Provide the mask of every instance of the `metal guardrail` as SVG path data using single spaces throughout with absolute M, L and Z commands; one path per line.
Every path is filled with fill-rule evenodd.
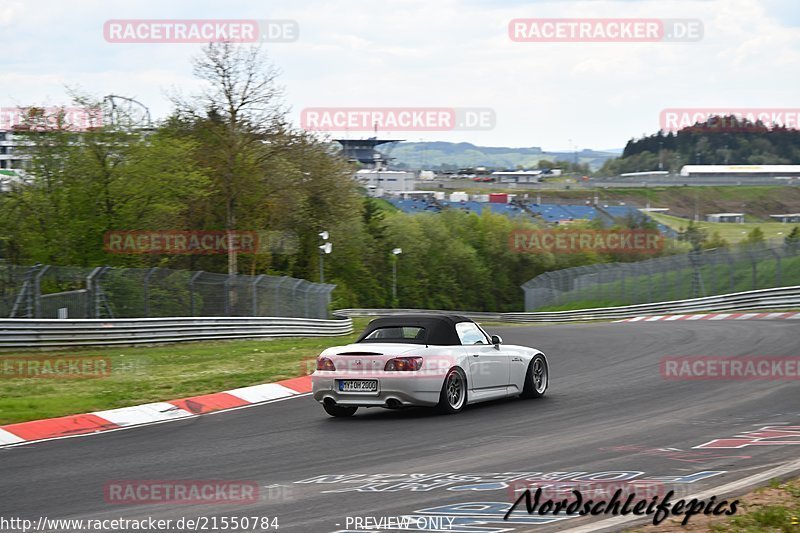
M 800 286 L 767 289 L 700 298 L 620 307 L 550 312 L 495 313 L 408 309 L 346 309 L 334 312 L 340 317 L 332 320 L 321 319 L 262 317 L 157 318 L 147 319 L 86 319 L 70 320 L 48 319 L 0 319 L 0 349 L 25 348 L 48 348 L 144 344 L 189 341 L 258 338 L 348 335 L 353 331 L 352 317 L 383 316 L 414 313 L 459 314 L 480 321 L 515 323 L 562 322 L 621 319 L 651 314 L 680 314 L 703 311 L 734 311 L 800 308 Z
M 353 331 L 352 319 L 340 316 L 334 319 L 283 318 L 275 317 L 229 317 L 126 319 L 80 319 L 70 320 L 48 319 L 0 319 L 0 349 L 19 348 L 52 348 L 82 346 L 126 345 L 191 341 L 279 337 L 307 337 L 348 335 Z
M 458 314 L 479 321 L 516 323 L 561 322 L 622 319 L 645 315 L 681 314 L 704 311 L 734 311 L 779 309 L 800 307 L 800 286 L 794 286 L 750 291 L 691 299 L 617 307 L 588 309 L 569 311 L 505 313 L 493 313 L 407 309 L 345 309 L 336 311 L 337 314 L 353 317 L 374 316 L 386 316 L 411 313 Z

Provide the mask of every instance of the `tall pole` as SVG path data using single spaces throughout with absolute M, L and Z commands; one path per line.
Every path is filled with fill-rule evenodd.
M 397 293 L 397 256 L 394 256 L 392 264 L 393 270 L 393 289 L 392 293 L 393 297 L 393 307 L 396 307 Z
M 324 255 L 331 253 L 332 249 L 332 243 L 328 242 L 329 236 L 328 231 L 323 231 L 318 234 L 323 244 L 318 247 L 320 252 L 320 283 L 324 283 Z
M 402 252 L 402 248 L 394 248 L 392 251 L 392 272 L 393 276 L 392 291 L 392 306 L 394 309 L 397 305 L 397 263 L 399 256 Z

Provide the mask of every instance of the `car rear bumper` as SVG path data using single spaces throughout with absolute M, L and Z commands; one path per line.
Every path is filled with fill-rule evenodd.
M 321 403 L 327 402 L 345 406 L 372 406 L 392 408 L 407 406 L 434 406 L 438 404 L 444 376 L 423 375 L 418 377 L 406 375 L 398 377 L 397 373 L 392 373 L 388 375 L 381 373 L 365 375 L 361 374 L 317 371 L 312 376 L 312 389 L 314 399 Z M 374 392 L 344 392 L 339 390 L 339 380 L 376 380 L 378 384 L 378 390 Z

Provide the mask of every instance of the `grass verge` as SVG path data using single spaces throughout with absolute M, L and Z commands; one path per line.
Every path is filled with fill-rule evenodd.
M 296 377 L 311 372 L 313 360 L 324 348 L 353 342 L 365 325 L 368 319 L 355 319 L 353 335 L 337 337 L 275 339 L 186 343 L 140 347 L 105 347 L 64 350 L 50 352 L 26 351 L 0 354 L 0 362 L 46 357 L 109 357 L 112 371 L 107 377 L 89 379 L 17 378 L 0 366 L 0 425 L 115 408 L 209 393 Z
M 729 243 L 734 244 L 745 240 L 750 232 L 757 227 L 761 229 L 766 239 L 779 239 L 788 235 L 797 224 L 785 224 L 777 222 L 759 222 L 731 223 L 714 223 L 701 221 L 694 224 L 700 228 L 707 230 L 709 236 L 716 232 Z M 650 217 L 659 222 L 677 231 L 684 229 L 688 226 L 689 220 L 686 219 L 658 213 L 649 213 Z
M 800 533 L 800 478 L 785 482 L 774 480 L 767 486 L 758 488 L 739 498 L 740 502 L 737 512 L 733 517 L 697 515 L 692 517 L 686 526 L 681 526 L 680 521 L 682 517 L 668 519 L 656 526 L 651 525 L 633 530 L 642 533 L 654 531 L 661 533 L 708 531 L 723 533 L 752 533 L 768 531 L 773 532 Z

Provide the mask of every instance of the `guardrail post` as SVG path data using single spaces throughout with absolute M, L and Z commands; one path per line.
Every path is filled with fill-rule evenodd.
M 143 289 L 144 311 L 144 317 L 149 318 L 150 309 L 149 298 L 149 284 L 150 278 L 158 269 L 155 267 L 148 270 L 143 279 Z
M 257 287 L 259 283 L 265 276 L 264 274 L 256 276 L 251 286 L 252 292 L 252 298 L 251 296 L 252 304 L 252 316 L 258 316 L 258 307 L 257 305 L 258 299 L 257 295 L 258 289 Z
M 190 279 L 189 283 L 190 299 L 191 315 L 196 317 L 195 301 L 194 286 L 196 279 L 204 273 L 203 271 L 196 271 Z

